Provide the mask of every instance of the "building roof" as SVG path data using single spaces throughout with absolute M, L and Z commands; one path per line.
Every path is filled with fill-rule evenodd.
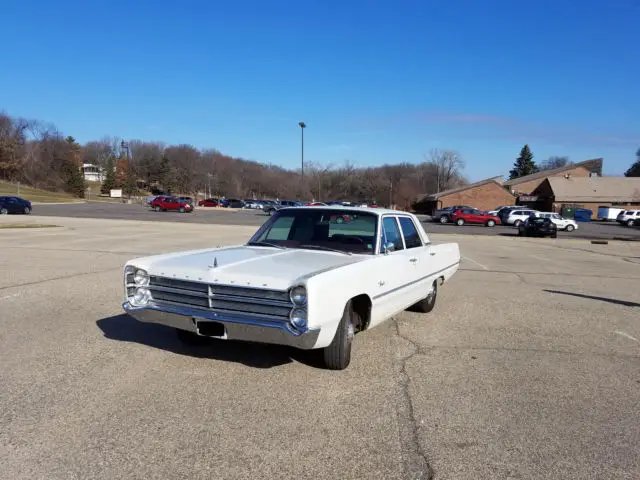
M 598 176 L 588 177 L 574 177 L 566 178 L 561 176 L 559 177 L 550 177 L 547 179 L 553 192 L 556 202 L 640 202 L 640 177 L 602 177 Z
M 426 194 L 421 197 L 421 201 L 432 201 L 451 194 L 457 193 L 477 187 L 490 183 L 495 183 L 502 187 L 503 176 L 499 175 L 501 176 L 492 177 L 481 181 L 455 188 L 446 190 L 438 193 L 430 194 Z
M 532 174 L 505 181 L 502 183 L 506 186 L 516 185 L 533 180 L 540 179 L 551 176 L 579 167 L 583 167 L 591 172 L 596 172 L 601 176 L 603 159 L 602 158 L 598 158 L 584 161 L 549 170 L 545 170 Z

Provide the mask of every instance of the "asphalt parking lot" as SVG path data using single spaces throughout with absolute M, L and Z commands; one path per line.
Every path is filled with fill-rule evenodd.
M 19 218 L 20 222 L 57 224 L 59 229 L 0 229 L 0 307 L 2 326 L 0 333 L 0 479 L 97 479 L 243 479 L 252 478 L 303 479 L 635 479 L 640 477 L 640 244 L 620 241 L 598 246 L 582 240 L 433 235 L 434 242 L 458 241 L 463 257 L 461 269 L 440 291 L 434 312 L 424 315 L 407 312 L 355 338 L 353 361 L 347 371 L 333 372 L 317 369 L 311 356 L 284 348 L 219 341 L 203 347 L 182 347 L 170 329 L 139 323 L 122 314 L 122 265 L 129 259 L 140 255 L 242 242 L 255 230 L 255 226 L 216 226 L 182 222 L 152 222 L 31 216 Z M 0 217 L 0 223 L 13 223 L 18 217 Z

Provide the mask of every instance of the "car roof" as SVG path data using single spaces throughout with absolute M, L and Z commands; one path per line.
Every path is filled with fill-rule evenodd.
M 341 206 L 329 205 L 320 207 L 316 206 L 306 206 L 290 207 L 285 209 L 281 209 L 281 211 L 290 209 L 289 208 L 298 210 L 305 209 L 313 211 L 318 211 L 319 209 L 340 212 L 360 212 L 373 214 L 379 216 L 387 214 L 400 215 L 405 215 L 414 216 L 410 212 L 406 212 L 398 210 L 379 208 L 362 207 L 354 206 Z

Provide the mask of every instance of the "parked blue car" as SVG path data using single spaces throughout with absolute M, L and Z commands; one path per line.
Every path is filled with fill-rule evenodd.
M 30 214 L 32 210 L 31 202 L 22 198 L 13 196 L 0 196 L 0 214 L 6 215 L 7 214 Z

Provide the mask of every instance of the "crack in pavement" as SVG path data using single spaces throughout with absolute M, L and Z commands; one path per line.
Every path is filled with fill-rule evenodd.
M 36 281 L 28 282 L 1 287 L 0 286 L 0 291 L 19 287 L 36 285 L 52 281 L 69 279 L 82 276 L 105 273 L 117 270 L 121 270 L 125 267 L 113 267 L 108 269 L 85 272 L 76 273 L 67 275 L 58 276 Z
M 400 439 L 401 447 L 408 457 L 404 460 L 405 474 L 406 478 L 412 480 L 431 480 L 435 478 L 435 473 L 428 460 L 427 455 L 422 446 L 419 437 L 419 430 L 409 389 L 411 380 L 406 370 L 406 363 L 416 355 L 420 353 L 420 347 L 413 341 L 402 335 L 398 319 L 394 318 L 397 336 L 411 345 L 413 351 L 407 355 L 394 362 L 398 364 L 401 378 L 397 401 L 396 401 L 398 417 L 400 418 Z

